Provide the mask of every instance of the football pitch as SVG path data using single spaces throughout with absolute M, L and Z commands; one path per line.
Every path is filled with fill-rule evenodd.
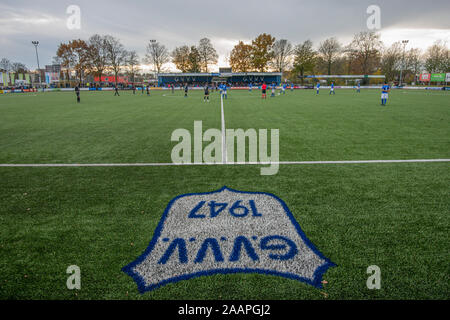
M 81 104 L 76 103 L 75 93 L 60 92 L 0 95 L 0 299 L 348 299 L 448 299 L 450 292 L 449 265 L 450 197 L 450 162 L 348 163 L 281 164 L 276 175 L 265 176 L 260 174 L 261 165 L 190 165 L 106 166 L 110 164 L 171 164 L 171 151 L 177 143 L 171 141 L 172 131 L 181 128 L 194 132 L 194 121 L 202 121 L 203 130 L 222 127 L 221 101 L 218 93 L 212 92 L 210 104 L 203 102 L 203 90 L 191 91 L 186 99 L 183 91 L 169 91 L 151 91 L 151 95 L 123 91 L 118 98 L 111 92 L 81 92 Z M 169 201 L 179 195 L 215 191 L 224 186 L 240 191 L 265 192 L 276 195 L 286 203 L 309 240 L 328 258 L 336 264 L 325 273 L 323 288 L 319 289 L 305 283 L 272 275 L 246 274 L 219 274 L 171 283 L 140 295 L 134 280 L 121 270 L 145 251 Z M 313 90 L 299 90 L 262 101 L 259 91 L 230 91 L 222 106 L 226 129 L 279 129 L 279 157 L 281 162 L 383 160 L 450 159 L 450 95 L 442 91 L 396 90 L 391 93 L 387 108 L 380 106 L 380 92 L 376 90 L 340 90 L 332 97 L 325 88 L 317 96 Z M 81 290 L 68 290 L 66 268 L 75 264 L 81 268 Z M 381 271 L 381 290 L 367 289 L 367 267 L 378 265 Z M 105 166 L 38 167 L 8 167 L 9 164 L 105 164 Z

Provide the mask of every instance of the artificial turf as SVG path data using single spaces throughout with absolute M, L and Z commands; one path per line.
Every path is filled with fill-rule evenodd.
M 260 176 L 259 166 L 110 167 L 42 168 L 0 168 L 0 299 L 449 299 L 449 247 L 450 208 L 449 191 L 450 172 L 448 163 L 398 163 L 394 164 L 281 165 L 277 175 Z M 324 255 L 338 265 L 325 272 L 323 289 L 280 277 L 249 274 L 217 275 L 173 283 L 144 294 L 138 294 L 135 282 L 120 269 L 138 257 L 146 248 L 168 202 L 179 194 L 217 190 L 224 185 L 239 190 L 273 193 L 284 200 L 308 237 Z M 123 92 L 120 98 L 109 92 L 82 92 L 82 103 L 77 105 L 74 93 L 49 93 L 0 95 L 0 163 L 142 163 L 171 162 L 170 153 L 175 143 L 170 141 L 171 133 L 178 128 L 193 130 L 194 120 L 202 120 L 204 128 L 221 128 L 220 100 L 214 92 L 209 103 L 203 103 L 201 91 L 194 91 L 185 99 L 181 91 L 152 91 L 150 96 Z M 313 91 L 295 91 L 261 101 L 258 92 L 231 91 L 224 104 L 226 128 L 280 129 L 280 161 L 328 160 L 423 159 L 450 158 L 450 96 L 444 92 L 394 91 L 386 108 L 380 106 L 379 92 L 371 89 L 358 94 L 351 90 L 338 90 L 336 96 L 330 96 L 324 89 L 318 97 Z M 82 290 L 68 290 L 66 268 L 74 264 L 81 268 Z M 381 269 L 381 290 L 368 290 L 366 268 L 377 264 Z

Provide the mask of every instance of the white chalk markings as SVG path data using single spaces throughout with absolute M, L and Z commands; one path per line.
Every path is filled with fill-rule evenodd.
M 272 164 L 285 165 L 333 165 L 356 164 L 372 164 L 407 163 L 439 163 L 450 162 L 450 159 L 406 159 L 402 160 L 355 160 L 333 161 L 282 161 L 274 163 L 275 162 L 245 162 L 223 163 L 63 163 L 21 164 L 0 164 L 0 167 L 157 167 L 180 166 L 214 166 L 229 165 L 227 166 L 236 165 L 268 165 Z

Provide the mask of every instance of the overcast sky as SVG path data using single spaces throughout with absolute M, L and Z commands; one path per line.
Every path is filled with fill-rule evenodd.
M 238 40 L 249 41 L 264 32 L 269 33 L 278 38 L 285 38 L 295 44 L 311 39 L 316 46 L 324 39 L 334 36 L 346 45 L 355 33 L 367 30 L 367 20 L 369 16 L 366 12 L 369 5 L 378 5 L 381 10 L 381 37 L 386 46 L 403 39 L 410 39 L 409 47 L 418 47 L 425 49 L 439 38 L 450 43 L 450 0 L 407 1 L 403 0 L 333 0 L 306 1 L 298 0 L 267 1 L 263 0 L 238 0 L 216 1 L 190 0 L 129 0 L 125 1 L 83 0 L 79 1 L 53 0 L 25 1 L 21 0 L 0 0 L 0 58 L 4 57 L 24 63 L 32 70 L 37 66 L 32 40 L 39 40 L 40 65 L 50 64 L 59 43 L 77 38 L 86 39 L 94 33 L 110 34 L 120 39 L 128 50 L 136 50 L 142 58 L 145 54 L 145 47 L 149 39 L 155 39 L 164 44 L 171 50 L 177 46 L 197 44 L 200 38 L 207 37 L 211 39 L 220 56 L 219 66 L 227 66 L 227 56 Z M 66 12 L 69 5 L 78 5 L 81 10 L 81 28 L 77 30 L 68 30 L 66 23 L 69 16 Z

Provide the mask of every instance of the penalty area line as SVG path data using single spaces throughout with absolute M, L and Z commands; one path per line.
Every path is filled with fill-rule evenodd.
M 238 162 L 216 163 L 94 163 L 90 164 L 86 163 L 79 163 L 65 164 L 61 163 L 47 164 L 0 164 L 0 167 L 153 167 L 176 166 L 209 166 L 232 165 L 311 165 L 354 164 L 375 164 L 398 163 L 439 163 L 450 162 L 450 159 L 411 159 L 409 160 L 353 160 L 349 161 L 345 160 L 341 161 L 291 161 L 269 162 Z

